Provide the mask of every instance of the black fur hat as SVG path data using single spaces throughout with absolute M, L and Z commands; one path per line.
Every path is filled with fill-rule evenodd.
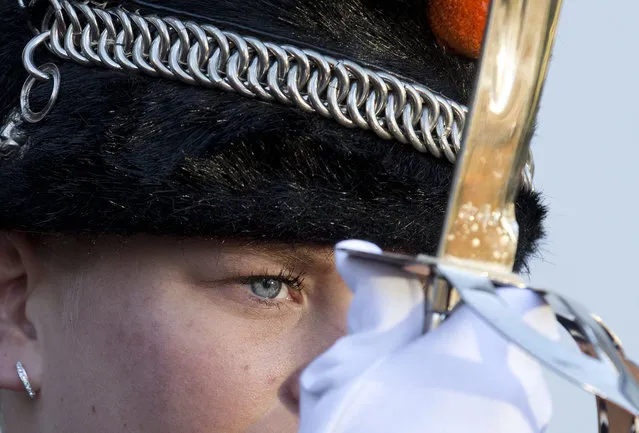
M 60 95 L 52 111 L 40 123 L 19 125 L 24 144 L 18 155 L 0 158 L 0 228 L 40 233 L 143 233 L 182 236 L 212 236 L 326 244 L 346 238 L 359 238 L 376 242 L 385 248 L 412 253 L 434 253 L 440 235 L 454 166 L 397 142 L 383 140 L 370 131 L 346 128 L 333 120 L 274 102 L 266 102 L 215 89 L 192 86 L 161 78 L 80 65 L 42 52 L 38 63 L 50 60 L 58 65 L 62 77 Z M 468 102 L 473 86 L 475 62 L 443 51 L 429 30 L 425 0 L 150 0 L 130 7 L 161 16 L 175 15 L 273 41 L 307 47 L 338 57 L 346 58 L 412 79 L 462 104 Z M 4 0 L 0 6 L 0 116 L 6 118 L 19 103 L 20 89 L 27 75 L 21 60 L 21 51 L 33 35 L 17 0 Z M 522 191 L 516 204 L 521 236 L 516 266 L 520 269 L 542 235 L 543 208 L 536 193 Z M 51 88 L 42 84 L 32 96 L 34 101 L 49 96 Z

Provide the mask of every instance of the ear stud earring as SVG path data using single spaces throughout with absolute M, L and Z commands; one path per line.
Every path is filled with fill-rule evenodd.
M 18 375 L 24 386 L 27 393 L 32 400 L 35 399 L 36 395 L 30 382 L 27 372 L 22 363 L 22 362 L 18 361 L 16 365 Z

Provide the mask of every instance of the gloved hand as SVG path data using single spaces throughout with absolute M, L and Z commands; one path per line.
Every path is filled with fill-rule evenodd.
M 536 361 L 497 334 L 463 305 L 439 327 L 430 333 L 422 335 L 424 319 L 424 295 L 421 283 L 392 268 L 349 259 L 346 253 L 337 251 L 336 267 L 355 295 L 348 316 L 348 335 L 339 340 L 306 368 L 301 377 L 301 416 L 300 433 L 420 433 L 424 432 L 443 433 L 535 433 L 544 431 L 551 417 L 551 400 L 540 368 Z M 499 290 L 499 295 L 533 327 L 550 338 L 558 339 L 559 335 L 553 313 L 533 291 L 509 288 Z M 382 252 L 375 245 L 360 241 L 347 241 L 337 245 L 370 252 Z

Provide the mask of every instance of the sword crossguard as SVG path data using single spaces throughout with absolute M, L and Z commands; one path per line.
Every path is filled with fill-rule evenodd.
M 639 426 L 639 371 L 639 367 L 626 358 L 620 339 L 597 317 L 591 314 L 579 303 L 549 291 L 528 288 L 513 274 L 492 275 L 485 269 L 459 266 L 447 261 L 422 255 L 415 257 L 387 253 L 375 254 L 339 248 L 353 259 L 371 261 L 390 266 L 405 272 L 407 276 L 424 280 L 426 317 L 425 332 L 434 331 L 437 325 L 453 314 L 456 306 L 462 303 L 469 307 L 490 326 L 508 340 L 517 345 L 544 365 L 571 382 L 597 397 L 601 433 L 629 433 Z M 582 352 L 571 350 L 563 344 L 548 339 L 526 324 L 521 317 L 512 311 L 497 294 L 496 289 L 505 286 L 516 287 L 534 291 L 544 299 L 553 310 L 558 321 L 568 332 Z

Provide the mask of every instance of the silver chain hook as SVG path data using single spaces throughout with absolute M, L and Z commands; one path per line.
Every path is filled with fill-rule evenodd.
M 54 63 L 47 63 L 39 67 L 35 63 L 33 59 L 35 50 L 41 45 L 50 39 L 51 31 L 49 30 L 36 36 L 28 43 L 23 52 L 23 64 L 29 75 L 25 81 L 22 88 L 20 98 L 20 105 L 22 117 L 29 123 L 36 123 L 40 121 L 50 112 L 58 98 L 60 87 L 61 78 L 59 68 Z M 32 110 L 30 104 L 30 96 L 36 81 L 45 82 L 53 80 L 53 86 L 51 94 L 48 101 L 43 109 L 39 111 Z
M 50 112 L 58 98 L 60 87 L 61 78 L 59 68 L 54 64 L 50 62 L 38 67 L 35 63 L 34 58 L 35 50 L 51 39 L 51 30 L 41 32 L 37 32 L 35 36 L 30 40 L 23 51 L 22 58 L 23 66 L 29 74 L 22 87 L 20 97 L 20 109 L 22 119 L 30 123 L 36 123 L 40 121 Z M 43 109 L 39 111 L 35 111 L 31 108 L 30 97 L 36 82 L 47 82 L 52 80 L 52 89 L 51 94 Z M 52 13 L 56 16 L 56 20 L 63 20 L 62 13 L 62 4 L 57 0 L 48 0 Z M 34 7 L 38 0 L 30 0 L 27 4 L 26 0 L 18 0 L 19 7 L 23 9 L 28 9 Z

